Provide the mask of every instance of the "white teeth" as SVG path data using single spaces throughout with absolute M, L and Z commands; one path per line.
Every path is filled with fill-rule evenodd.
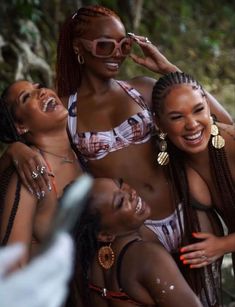
M 201 131 L 197 133 L 192 135 L 185 136 L 185 139 L 190 140 L 194 140 L 200 137 L 202 132 Z
M 138 197 L 138 200 L 137 205 L 135 211 L 137 214 L 142 208 L 142 201 L 140 197 Z
M 116 63 L 107 63 L 108 66 L 111 66 L 116 68 L 120 66 Z
M 45 112 L 46 112 L 49 105 L 51 106 L 55 106 L 56 105 L 56 101 L 55 98 L 51 97 L 50 97 L 45 101 L 43 101 L 43 106 L 42 111 Z

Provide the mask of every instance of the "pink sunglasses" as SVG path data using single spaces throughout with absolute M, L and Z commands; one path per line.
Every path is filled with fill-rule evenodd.
M 101 58 L 106 58 L 110 57 L 115 53 L 118 48 L 122 56 L 126 56 L 130 54 L 132 46 L 133 41 L 132 39 L 128 37 L 124 37 L 120 42 L 118 42 L 114 39 L 102 38 L 95 39 L 93 40 L 89 40 L 81 38 L 80 39 L 86 49 L 91 52 L 94 56 Z

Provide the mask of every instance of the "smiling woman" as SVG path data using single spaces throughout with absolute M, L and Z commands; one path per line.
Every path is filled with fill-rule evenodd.
M 10 167 L 1 175 L 0 196 L 1 201 L 0 230 L 0 241 L 2 245 L 20 241 L 26 243 L 29 249 L 20 262 L 21 265 L 25 264 L 32 255 L 37 251 L 48 232 L 50 227 L 51 221 L 57 209 L 57 199 L 62 193 L 65 186 L 81 174 L 81 169 L 70 146 L 66 129 L 67 119 L 67 111 L 54 91 L 41 87 L 37 84 L 26 81 L 17 81 L 9 86 L 4 92 L 1 97 L 0 106 L 0 113 L 1 117 L 0 126 L 0 139 L 5 142 L 9 142 L 21 141 L 28 144 L 34 152 L 41 154 L 43 163 L 37 165 L 31 174 L 32 179 L 38 182 L 41 177 L 49 177 L 47 186 L 43 183 L 40 190 L 35 194 L 29 189 L 23 186 L 14 168 Z M 45 170 L 49 168 L 49 173 Z M 59 175 L 63 173 L 62 177 Z

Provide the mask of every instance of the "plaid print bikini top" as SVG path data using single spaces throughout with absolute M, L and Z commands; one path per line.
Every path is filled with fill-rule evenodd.
M 116 127 L 108 131 L 96 132 L 87 132 L 77 133 L 76 129 L 77 127 L 77 114 L 76 110 L 77 98 L 77 94 L 72 95 L 69 97 L 68 108 L 69 113 L 68 124 L 69 131 L 73 142 L 85 160 L 97 160 L 103 158 L 111 152 L 121 149 L 130 145 L 131 144 L 139 144 L 147 142 L 150 138 L 153 132 L 154 128 L 151 112 L 139 92 L 123 81 L 117 81 L 119 85 L 123 88 L 142 109 L 143 110 L 133 115 Z

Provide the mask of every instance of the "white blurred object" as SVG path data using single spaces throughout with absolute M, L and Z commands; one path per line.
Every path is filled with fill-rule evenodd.
M 56 238 L 51 247 L 45 252 L 36 257 L 26 266 L 22 269 L 8 275 L 6 274 L 10 267 L 21 257 L 24 252 L 24 246 L 21 244 L 15 244 L 11 246 L 0 249 L 0 307 L 58 307 L 62 305 L 66 297 L 68 290 L 68 282 L 72 273 L 73 259 L 73 243 L 71 238 L 68 234 L 63 232 L 56 235 Z

